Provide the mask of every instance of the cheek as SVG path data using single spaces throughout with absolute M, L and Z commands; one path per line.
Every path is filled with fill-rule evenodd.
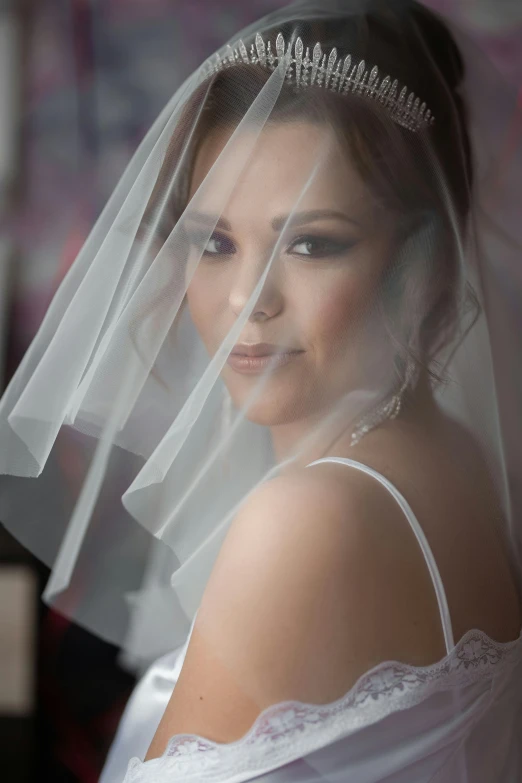
M 233 283 L 234 271 L 232 265 L 226 269 L 208 266 L 200 264 L 187 287 L 186 298 L 191 317 L 198 333 L 209 352 L 213 354 L 233 324 L 229 310 L 229 296 L 231 287 Z
M 371 286 L 368 281 L 351 276 L 336 276 L 326 285 L 315 286 L 312 295 L 298 297 L 296 304 L 300 312 L 301 327 L 307 341 L 316 353 L 325 356 L 331 356 L 350 349 L 356 340 L 357 333 L 371 306 L 373 284 Z

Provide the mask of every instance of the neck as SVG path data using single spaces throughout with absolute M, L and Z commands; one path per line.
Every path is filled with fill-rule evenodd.
M 300 467 L 328 455 L 347 456 L 354 456 L 356 447 L 351 446 L 353 421 L 344 417 L 341 411 L 329 416 L 327 422 L 322 411 L 315 415 L 289 423 L 272 427 L 271 432 L 273 451 L 278 462 L 296 456 L 291 465 Z M 403 426 L 426 427 L 439 420 L 441 412 L 434 397 L 427 371 L 421 370 L 415 388 L 404 397 L 398 418 L 386 420 L 369 433 Z M 361 440 L 366 441 L 367 435 Z

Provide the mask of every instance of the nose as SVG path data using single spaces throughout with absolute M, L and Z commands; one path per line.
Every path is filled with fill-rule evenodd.
M 242 259 L 231 287 L 229 295 L 229 303 L 233 312 L 237 317 L 242 312 L 265 270 L 267 261 L 252 260 Z M 283 307 L 284 298 L 276 268 L 278 261 L 274 259 L 260 293 L 250 315 L 249 320 L 254 321 L 262 321 L 272 318 L 280 313 Z

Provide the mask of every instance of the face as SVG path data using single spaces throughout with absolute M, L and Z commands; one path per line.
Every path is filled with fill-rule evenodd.
M 385 215 L 377 211 L 375 198 L 368 192 L 347 155 L 325 128 L 305 121 L 267 125 L 256 141 L 249 132 L 236 144 L 228 161 L 226 145 L 231 133 L 224 129 L 207 136 L 195 160 L 185 227 L 193 244 L 191 277 L 186 294 L 191 317 L 211 357 L 243 311 L 263 274 L 267 275 L 253 301 L 253 307 L 235 344 L 269 343 L 281 353 L 261 360 L 232 356 L 221 372 L 236 407 L 241 407 L 256 385 L 262 382 L 262 390 L 248 410 L 248 419 L 271 426 L 315 415 L 361 383 L 363 368 L 367 366 L 369 334 L 375 334 L 377 315 L 375 305 L 379 282 L 391 254 L 391 235 Z M 209 236 L 208 224 L 220 219 L 202 249 L 201 235 Z

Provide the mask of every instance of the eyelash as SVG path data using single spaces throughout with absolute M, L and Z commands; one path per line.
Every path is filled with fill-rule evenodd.
M 354 240 L 340 241 L 335 240 L 319 235 L 307 234 L 296 238 L 289 246 L 289 249 L 303 243 L 322 244 L 323 250 L 318 252 L 304 253 L 295 253 L 300 258 L 308 258 L 312 259 L 334 257 L 339 256 L 349 251 L 358 243 Z M 212 241 L 223 242 L 233 249 L 226 252 L 215 252 L 203 251 L 203 256 L 208 258 L 217 257 L 231 257 L 235 252 L 235 248 L 233 242 L 225 235 L 214 232 L 210 237 L 208 241 Z M 206 237 L 202 235 L 192 234 L 191 237 L 192 243 L 201 245 Z

